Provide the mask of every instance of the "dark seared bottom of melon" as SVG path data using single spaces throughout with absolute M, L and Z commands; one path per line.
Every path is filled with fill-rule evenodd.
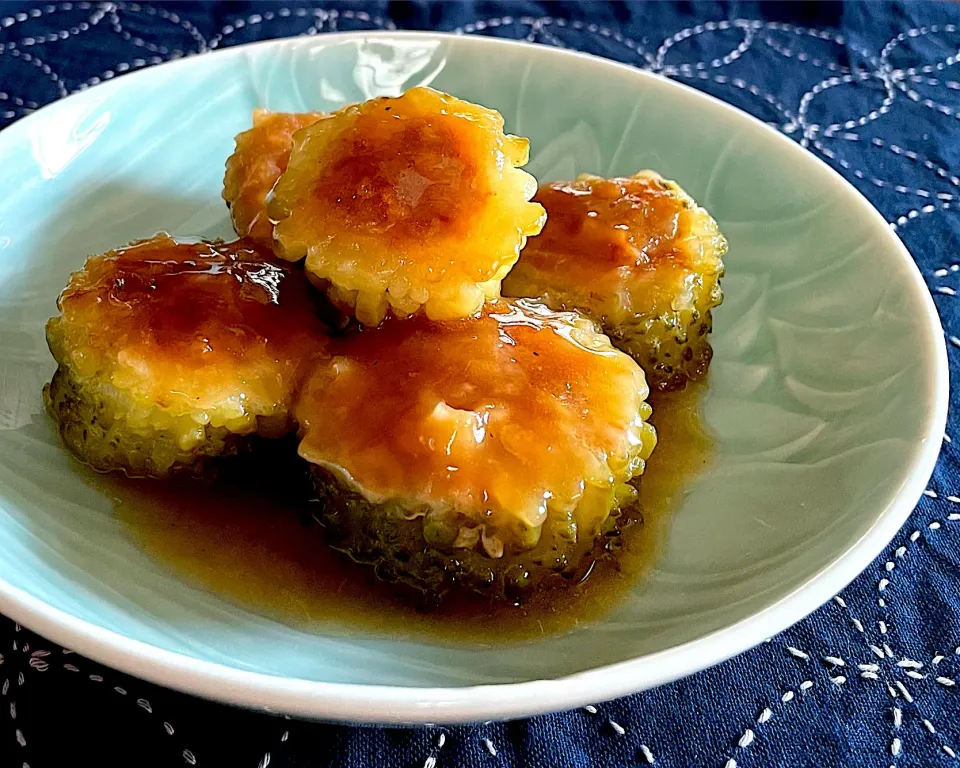
M 418 510 L 405 509 L 396 502 L 372 503 L 324 469 L 313 467 L 311 471 L 316 497 L 311 515 L 324 527 L 327 543 L 356 562 L 373 568 L 379 580 L 396 585 L 401 592 L 415 596 L 427 605 L 438 603 L 450 592 L 465 590 L 497 600 L 519 602 L 533 590 L 560 584 L 580 581 L 588 575 L 597 559 L 606 556 L 620 547 L 623 526 L 640 520 L 639 509 L 614 510 L 600 535 L 586 541 L 569 539 L 567 524 L 553 525 L 548 517 L 538 545 L 526 551 L 506 551 L 503 557 L 495 559 L 488 556 L 479 545 L 471 550 L 436 543 L 436 535 L 424 531 L 426 516 L 410 517 Z

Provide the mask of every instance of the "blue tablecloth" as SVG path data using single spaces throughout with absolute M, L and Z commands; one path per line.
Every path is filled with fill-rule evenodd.
M 631 766 L 960 766 L 960 433 L 952 416 L 939 464 L 926 496 L 887 550 L 855 583 L 809 618 L 759 647 L 710 671 L 627 699 L 527 721 L 457 728 L 381 729 L 308 724 L 239 711 L 161 689 L 78 657 L 0 617 L 0 767 L 116 766 L 385 766 L 389 768 Z M 0 126 L 75 90 L 166 60 L 264 38 L 357 29 L 424 28 L 508 37 L 593 52 L 694 85 L 766 120 L 841 172 L 871 199 L 914 253 L 942 314 L 954 377 L 960 364 L 960 256 L 960 65 L 960 6 L 952 4 L 704 3 L 603 4 L 516 2 L 327 4 L 322 6 L 270 3 L 20 3 L 0 2 Z

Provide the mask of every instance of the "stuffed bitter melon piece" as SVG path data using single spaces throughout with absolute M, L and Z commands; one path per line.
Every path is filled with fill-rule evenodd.
M 538 297 L 554 309 L 576 309 L 597 320 L 616 346 L 631 355 L 644 369 L 651 387 L 657 390 L 678 389 L 706 374 L 712 354 L 707 337 L 712 325 L 711 311 L 723 301 L 720 282 L 727 245 L 714 220 L 675 184 L 648 170 L 629 178 L 608 179 L 583 174 L 574 181 L 542 185 L 534 199 L 546 207 L 549 219 L 541 234 L 529 241 L 519 261 L 502 285 L 506 296 Z
M 295 134 L 289 165 L 277 183 L 266 209 L 277 223 L 274 231 L 277 253 L 292 261 L 306 257 L 305 267 L 315 284 L 326 286 L 331 301 L 365 325 L 376 326 L 388 313 L 402 318 L 422 309 L 432 320 L 465 317 L 478 311 L 485 300 L 498 297 L 502 278 L 514 264 L 527 237 L 540 231 L 544 216 L 542 207 L 529 201 L 537 186 L 533 177 L 518 168 L 528 160 L 529 141 L 505 134 L 499 113 L 420 86 L 396 98 L 378 98 L 343 109 Z
M 273 248 L 273 223 L 266 214 L 266 198 L 287 166 L 293 143 L 293 135 L 299 130 L 318 121 L 326 115 L 320 112 L 294 113 L 281 113 L 258 109 L 253 112 L 253 127 L 236 136 L 236 149 L 226 162 L 222 196 L 228 205 L 235 230 L 242 237 L 249 237 L 265 248 Z
M 202 473 L 210 459 L 242 450 L 248 436 L 278 437 L 295 429 L 291 408 L 304 374 L 325 348 L 326 336 L 316 318 L 302 273 L 258 250 L 252 242 L 178 242 L 163 234 L 89 259 L 82 270 L 74 273 L 58 301 L 59 314 L 47 323 L 47 341 L 59 367 L 44 397 L 66 445 L 81 459 L 100 471 L 122 470 L 133 476 L 163 477 L 176 472 Z
M 593 323 L 573 313 L 557 313 L 533 302 L 501 300 L 487 304 L 478 317 L 436 322 L 420 316 L 353 333 L 338 342 L 333 357 L 316 367 L 296 408 L 301 436 L 299 454 L 311 464 L 319 501 L 315 515 L 328 529 L 330 543 L 360 562 L 374 565 L 381 577 L 438 596 L 458 585 L 491 595 L 509 595 L 548 576 L 577 572 L 605 534 L 615 530 L 619 513 L 636 502 L 635 482 L 656 442 L 643 372 L 628 356 L 614 349 Z

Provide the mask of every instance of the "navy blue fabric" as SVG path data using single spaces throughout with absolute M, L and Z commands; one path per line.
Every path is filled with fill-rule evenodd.
M 591 708 L 518 722 L 443 729 L 378 729 L 309 724 L 238 711 L 158 688 L 92 663 L 0 618 L 0 766 L 44 768 L 85 763 L 114 766 L 384 766 L 388 768 L 529 766 L 536 768 L 655 765 L 662 766 L 952 766 L 960 748 L 960 615 L 960 429 L 952 415 L 939 464 L 927 495 L 881 558 L 839 597 L 793 628 L 726 664 L 659 689 Z M 943 317 L 954 380 L 960 368 L 960 269 L 955 265 L 960 239 L 960 68 L 955 64 L 960 43 L 960 6 L 952 4 L 706 3 L 328 3 L 322 6 L 269 3 L 63 3 L 51 4 L 0 3 L 0 119 L 4 125 L 66 93 L 163 60 L 263 38 L 377 27 L 426 28 L 519 38 L 596 53 L 690 83 L 770 122 L 834 166 L 872 200 L 914 253 Z

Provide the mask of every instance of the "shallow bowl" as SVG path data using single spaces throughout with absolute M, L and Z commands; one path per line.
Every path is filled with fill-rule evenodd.
M 414 33 L 361 33 L 272 41 L 190 58 L 132 74 L 57 102 L 0 132 L 0 611 L 62 644 L 134 675 L 213 699 L 308 717 L 371 722 L 451 722 L 522 716 L 615 697 L 676 679 L 741 652 L 795 622 L 834 595 L 869 564 L 907 518 L 933 469 L 945 421 L 948 380 L 943 336 L 933 304 L 910 255 L 876 210 L 847 182 L 796 144 L 749 116 L 699 92 L 636 69 L 571 52 L 499 40 Z M 622 175 L 650 167 L 677 181 L 716 217 L 730 244 L 723 306 L 716 316 L 713 360 L 702 417 L 714 436 L 713 461 L 684 487 L 654 566 L 609 615 L 563 635 L 531 641 L 467 647 L 355 630 L 294 627 L 192 585 L 140 548 L 114 516 L 110 497 L 95 489 L 57 441 L 42 411 L 40 391 L 53 369 L 42 329 L 68 276 L 89 255 L 166 228 L 176 235 L 231 236 L 220 193 L 223 162 L 256 105 L 278 110 L 329 109 L 425 83 L 501 111 L 509 131 L 531 138 L 531 171 L 543 182 L 585 172 Z

